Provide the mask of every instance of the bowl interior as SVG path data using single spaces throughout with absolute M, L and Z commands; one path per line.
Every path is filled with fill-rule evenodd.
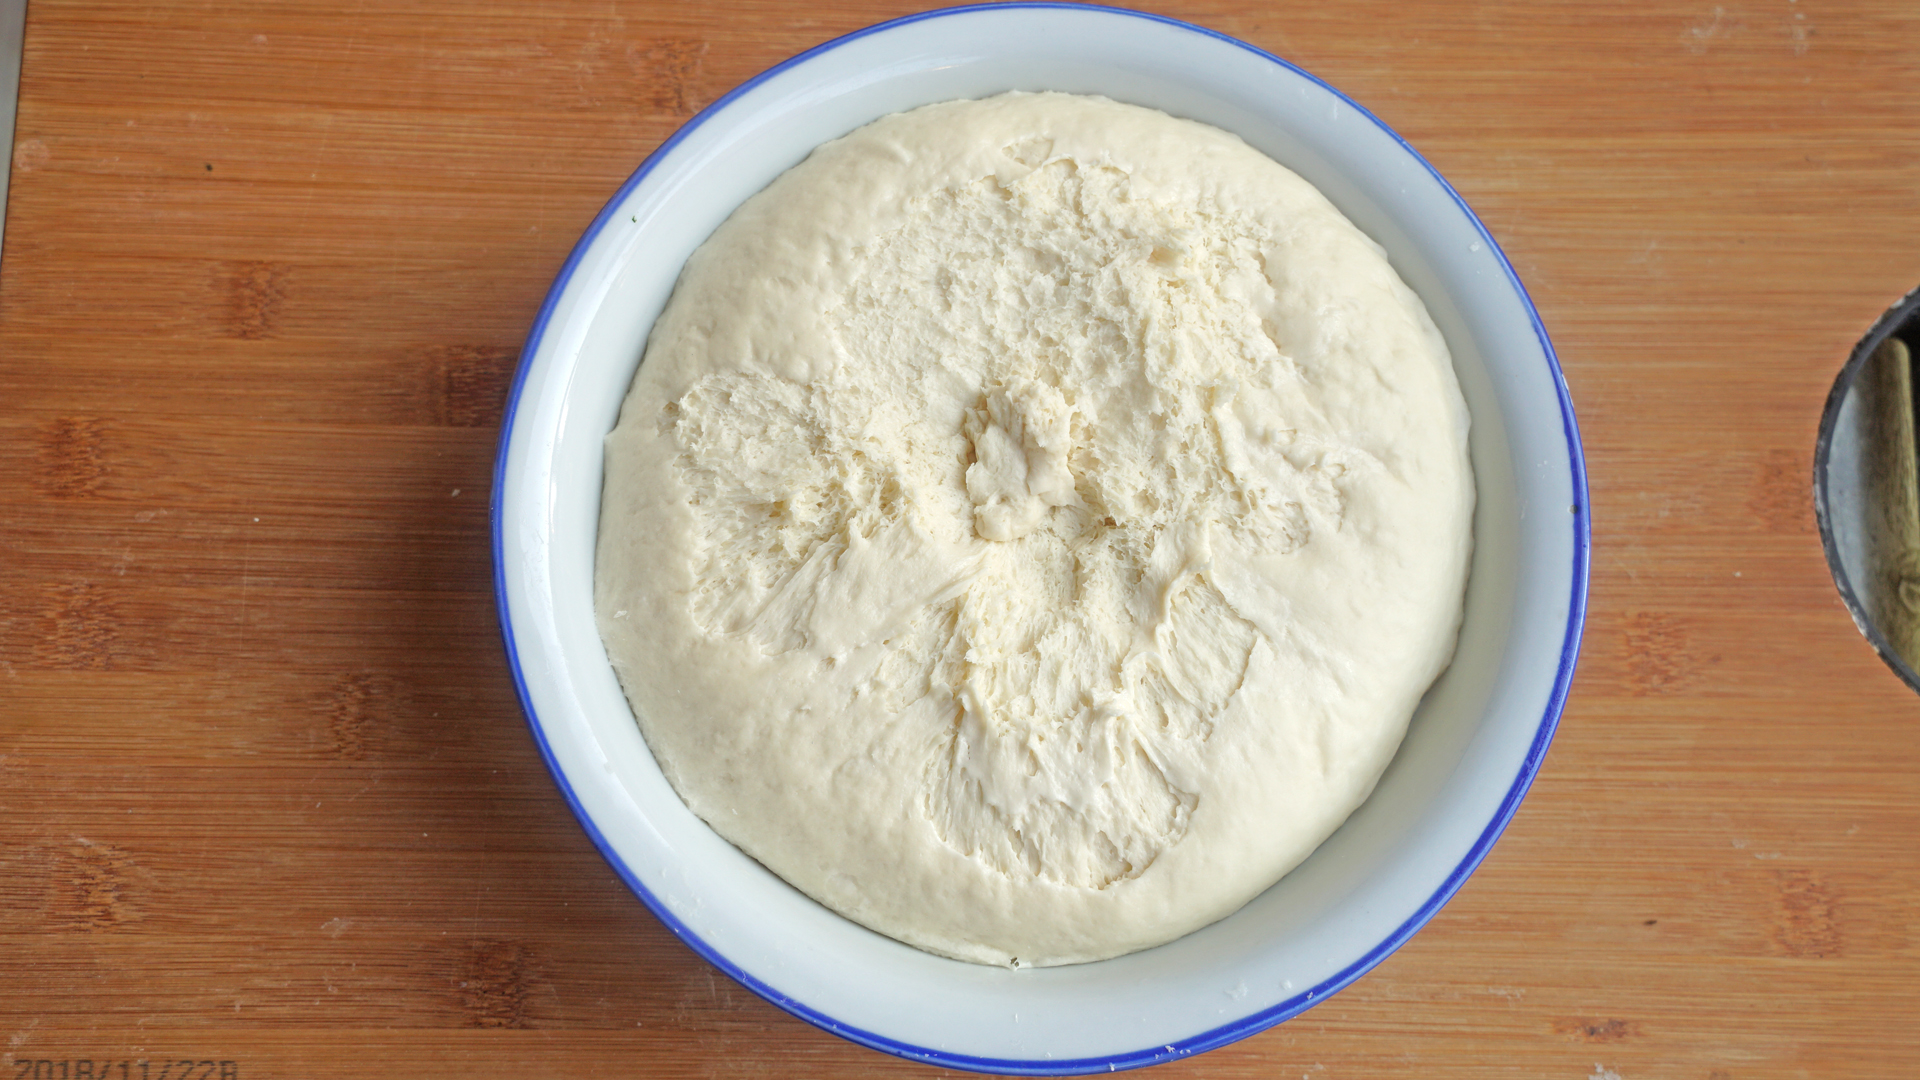
M 1893 628 L 1882 624 L 1894 584 L 1886 578 L 1885 524 L 1888 507 L 1881 505 L 1874 478 L 1887 472 L 1882 441 L 1889 438 L 1881 413 L 1892 405 L 1880 399 L 1887 391 L 1873 372 L 1876 350 L 1889 338 L 1899 338 L 1912 349 L 1920 339 L 1920 288 L 1887 310 L 1854 348 L 1835 381 L 1823 413 L 1815 450 L 1815 509 L 1824 549 L 1835 584 L 1858 628 L 1889 667 L 1908 686 L 1920 692 L 1920 675 L 1888 636 Z
M 849 1037 L 905 1056 L 1001 1072 L 1068 1072 L 1145 1064 L 1230 1041 L 1302 1010 L 1372 966 L 1432 915 L 1484 855 L 1533 777 L 1559 714 L 1578 641 L 1585 592 L 1585 490 L 1572 414 L 1545 336 L 1510 267 L 1459 198 L 1396 136 L 1330 88 L 1261 52 L 1180 23 L 1103 9 L 1031 5 L 955 10 L 886 25 L 807 53 L 738 90 L 673 137 L 614 199 L 569 261 L 530 338 L 504 437 L 494 508 L 503 622 L 524 701 L 549 762 L 588 830 L 627 880 L 690 945 L 775 1003 Z M 1004 971 L 933 957 L 863 929 L 818 906 L 720 839 L 679 802 L 647 752 L 593 625 L 591 581 L 605 435 L 613 426 L 652 321 L 666 301 L 684 259 L 739 203 L 821 143 L 892 111 L 1012 89 L 1097 93 L 1224 127 L 1312 181 L 1382 245 L 1446 334 L 1472 415 L 1471 453 L 1478 487 L 1475 551 L 1459 653 L 1417 713 L 1406 742 L 1369 801 L 1305 863 L 1234 916 L 1157 950 L 1074 968 Z

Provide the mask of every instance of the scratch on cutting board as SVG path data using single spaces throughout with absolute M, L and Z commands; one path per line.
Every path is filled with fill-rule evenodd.
M 1553 1022 L 1553 1028 L 1556 1033 L 1568 1038 L 1589 1043 L 1610 1043 L 1636 1037 L 1640 1034 L 1640 1026 L 1637 1022 L 1615 1018 L 1598 1019 L 1590 1018 L 1568 1018 Z
M 19 144 L 13 155 L 13 166 L 16 171 L 25 174 L 42 168 L 51 160 L 51 153 L 46 143 L 39 139 L 26 139 Z
M 1743 30 L 1744 26 L 1737 21 L 1729 20 L 1724 6 L 1716 5 L 1710 19 L 1695 23 L 1681 36 L 1690 53 L 1697 55 L 1704 54 L 1715 39 L 1731 37 Z
M 1665 277 L 1664 262 L 1658 239 L 1650 239 L 1633 255 L 1627 259 L 1629 265 L 1639 267 L 1652 277 Z

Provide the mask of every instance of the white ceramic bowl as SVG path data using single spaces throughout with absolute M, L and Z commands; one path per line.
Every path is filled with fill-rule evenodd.
M 1269 54 L 1197 27 L 1141 14 L 1068 5 L 1027 4 L 946 10 L 877 26 L 809 51 L 734 90 L 668 140 L 613 198 L 568 259 L 529 336 L 505 424 L 493 502 L 497 589 L 509 657 L 534 733 L 565 796 L 609 861 L 666 925 L 715 966 L 782 1008 L 849 1039 L 908 1058 L 973 1070 L 1031 1074 L 1103 1072 L 1155 1063 L 1228 1043 L 1297 1014 L 1367 971 L 1429 919 L 1487 853 L 1540 767 L 1570 681 L 1584 614 L 1588 541 L 1584 475 L 1573 412 L 1545 333 L 1513 270 L 1457 194 L 1397 136 L 1337 91 Z M 685 257 L 742 201 L 820 144 L 892 111 L 1014 89 L 1096 93 L 1225 127 L 1312 181 L 1383 246 L 1447 335 L 1473 418 L 1471 446 L 1478 487 L 1476 548 L 1458 656 L 1418 711 L 1404 745 L 1369 801 L 1305 863 L 1232 917 L 1158 949 L 1084 966 L 1006 971 L 934 957 L 870 932 L 815 904 L 719 838 L 680 803 L 651 758 L 605 656 L 592 615 L 591 584 L 605 437 Z

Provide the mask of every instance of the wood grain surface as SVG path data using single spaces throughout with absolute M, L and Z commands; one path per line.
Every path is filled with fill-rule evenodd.
M 796 1021 L 718 974 L 661 927 L 596 854 L 541 765 L 511 688 L 492 606 L 486 507 L 502 401 L 533 315 L 574 240 L 642 158 L 700 106 L 790 54 L 916 5 L 656 2 L 132 3 L 31 0 L 0 286 L 0 1079 L 935 1076 Z M 1816 422 L 1838 365 L 1877 314 L 1920 280 L 1920 7 L 1907 0 L 1168 2 L 1156 8 L 1269 48 L 1339 87 L 1411 140 L 1483 216 L 1538 302 L 1571 383 L 1591 472 L 1596 545 L 1583 663 L 1558 738 L 1525 806 L 1482 869 L 1424 931 L 1357 984 L 1285 1025 L 1153 1075 L 1228 1078 L 1811 1078 L 1920 1076 L 1920 705 L 1852 628 L 1824 566 L 1808 495 Z

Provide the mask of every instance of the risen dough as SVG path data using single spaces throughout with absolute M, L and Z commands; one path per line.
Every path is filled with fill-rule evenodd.
M 1231 913 L 1303 859 L 1365 798 L 1397 747 L 1414 706 L 1452 654 L 1467 563 L 1472 496 L 1464 409 L 1443 339 L 1377 247 L 1304 181 L 1223 131 L 1106 100 L 1045 93 L 948 103 L 889 117 L 823 147 L 741 207 L 687 263 L 609 443 L 596 583 L 599 626 L 650 747 L 687 805 L 732 842 L 823 904 L 911 945 L 971 961 L 1043 965 L 1095 960 L 1163 943 Z

